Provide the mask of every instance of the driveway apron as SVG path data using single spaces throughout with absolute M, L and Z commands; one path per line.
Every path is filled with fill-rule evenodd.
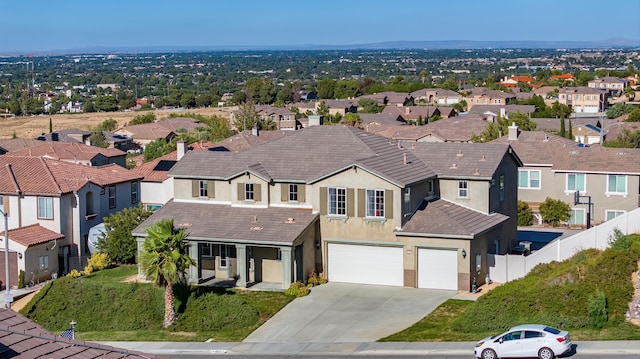
M 323 343 L 346 342 L 371 342 L 397 332 L 410 326 L 428 314 L 445 301 L 455 295 L 457 291 L 434 290 L 331 282 L 313 288 L 308 296 L 295 299 L 272 318 L 247 337 L 243 342 L 254 343 Z

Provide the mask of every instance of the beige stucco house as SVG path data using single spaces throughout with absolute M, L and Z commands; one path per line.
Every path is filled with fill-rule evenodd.
M 520 161 L 508 145 L 455 143 L 403 143 L 352 128 L 340 126 L 313 126 L 238 153 L 224 152 L 188 152 L 167 174 L 174 179 L 174 198 L 133 231 L 141 250 L 149 226 L 163 218 L 173 218 L 176 225 L 187 229 L 191 255 L 198 263 L 189 271 L 190 282 L 201 282 L 213 278 L 230 281 L 233 286 L 246 287 L 261 282 L 277 283 L 284 289 L 295 281 L 305 281 L 310 271 L 314 270 L 326 276 L 330 281 L 468 291 L 474 279 L 480 284 L 487 274 L 487 253 L 506 253 L 516 237 L 516 175 Z
M 574 113 L 596 113 L 605 111 L 607 107 L 607 91 L 603 89 L 592 88 L 588 87 L 567 87 L 559 89 L 558 102 L 561 104 L 571 106 Z

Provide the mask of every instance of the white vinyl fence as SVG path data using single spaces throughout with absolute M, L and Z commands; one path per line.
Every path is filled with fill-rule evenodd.
M 553 261 L 562 261 L 582 250 L 591 248 L 604 249 L 608 247 L 610 238 L 616 228 L 624 234 L 640 233 L 640 207 L 594 227 L 566 238 L 554 240 L 542 248 L 527 256 L 519 255 L 489 255 L 490 276 L 493 281 L 503 283 L 523 277 L 533 268 L 540 263 L 549 263 Z

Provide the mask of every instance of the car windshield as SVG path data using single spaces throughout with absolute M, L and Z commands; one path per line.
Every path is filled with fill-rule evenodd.
M 550 327 L 545 327 L 544 330 L 545 331 L 553 334 L 556 335 L 560 333 L 560 330 Z

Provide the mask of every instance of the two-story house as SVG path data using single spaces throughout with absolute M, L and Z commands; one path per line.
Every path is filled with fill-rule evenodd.
M 615 77 L 603 77 L 601 78 L 597 78 L 588 82 L 588 87 L 595 89 L 603 89 L 608 91 L 609 95 L 615 97 L 619 96 L 623 94 L 625 89 L 629 84 L 628 80 Z
M 620 148 L 608 148 L 597 145 L 585 146 L 574 141 L 540 131 L 518 131 L 517 126 L 510 126 L 508 135 L 492 141 L 492 143 L 510 144 L 525 164 L 519 169 L 518 186 L 518 198 L 528 203 L 537 219 L 541 221 L 538 209 L 539 205 L 548 197 L 560 200 L 571 205 L 572 213 L 569 225 L 586 226 L 589 211 L 592 224 L 598 224 L 638 207 L 640 182 L 640 149 Z M 574 195 L 578 190 L 581 195 L 590 197 L 592 207 L 590 212 L 587 204 L 574 204 Z M 588 202 L 588 197 L 584 197 L 579 202 Z
M 607 90 L 588 87 L 566 87 L 559 90 L 558 101 L 561 104 L 571 106 L 573 113 L 596 113 L 605 111 L 607 107 Z
M 417 90 L 411 93 L 411 94 L 415 99 L 416 104 L 440 105 L 449 106 L 459 103 L 462 101 L 463 96 L 458 93 L 454 91 L 444 89 L 434 88 L 428 88 L 426 89 Z
M 59 267 L 59 273 L 66 273 L 70 270 L 83 268 L 90 254 L 88 248 L 88 236 L 90 228 L 102 222 L 102 218 L 128 207 L 137 206 L 140 198 L 139 176 L 120 166 L 112 164 L 100 167 L 87 166 L 38 157 L 0 156 L 0 206 L 7 215 L 9 229 L 15 229 L 37 224 L 49 230 L 63 235 L 64 239 L 59 240 L 50 250 L 52 255 L 48 263 L 55 263 L 55 267 L 41 267 L 52 274 L 51 268 Z M 23 256 L 23 261 L 34 260 Z
M 167 172 L 174 181 L 174 198 L 133 231 L 141 251 L 146 234 L 145 229 L 164 218 L 173 218 L 176 226 L 187 228 L 190 254 L 197 261 L 188 274 L 191 282 L 201 282 L 209 279 L 226 280 L 239 288 L 262 282 L 278 283 L 284 289 L 297 280 L 305 281 L 311 269 L 324 273 L 330 281 L 442 289 L 469 289 L 474 279 L 481 284 L 487 272 L 487 253 L 506 253 L 516 237 L 517 190 L 516 175 L 520 161 L 509 145 L 454 143 L 403 143 L 352 128 L 340 126 L 313 126 L 241 152 L 189 152 Z
M 467 102 L 467 107 L 470 111 L 475 105 L 496 105 L 503 106 L 509 104 L 512 100 L 516 99 L 516 95 L 512 93 L 494 90 L 489 90 L 481 88 L 471 90 L 473 91 L 463 99 Z

